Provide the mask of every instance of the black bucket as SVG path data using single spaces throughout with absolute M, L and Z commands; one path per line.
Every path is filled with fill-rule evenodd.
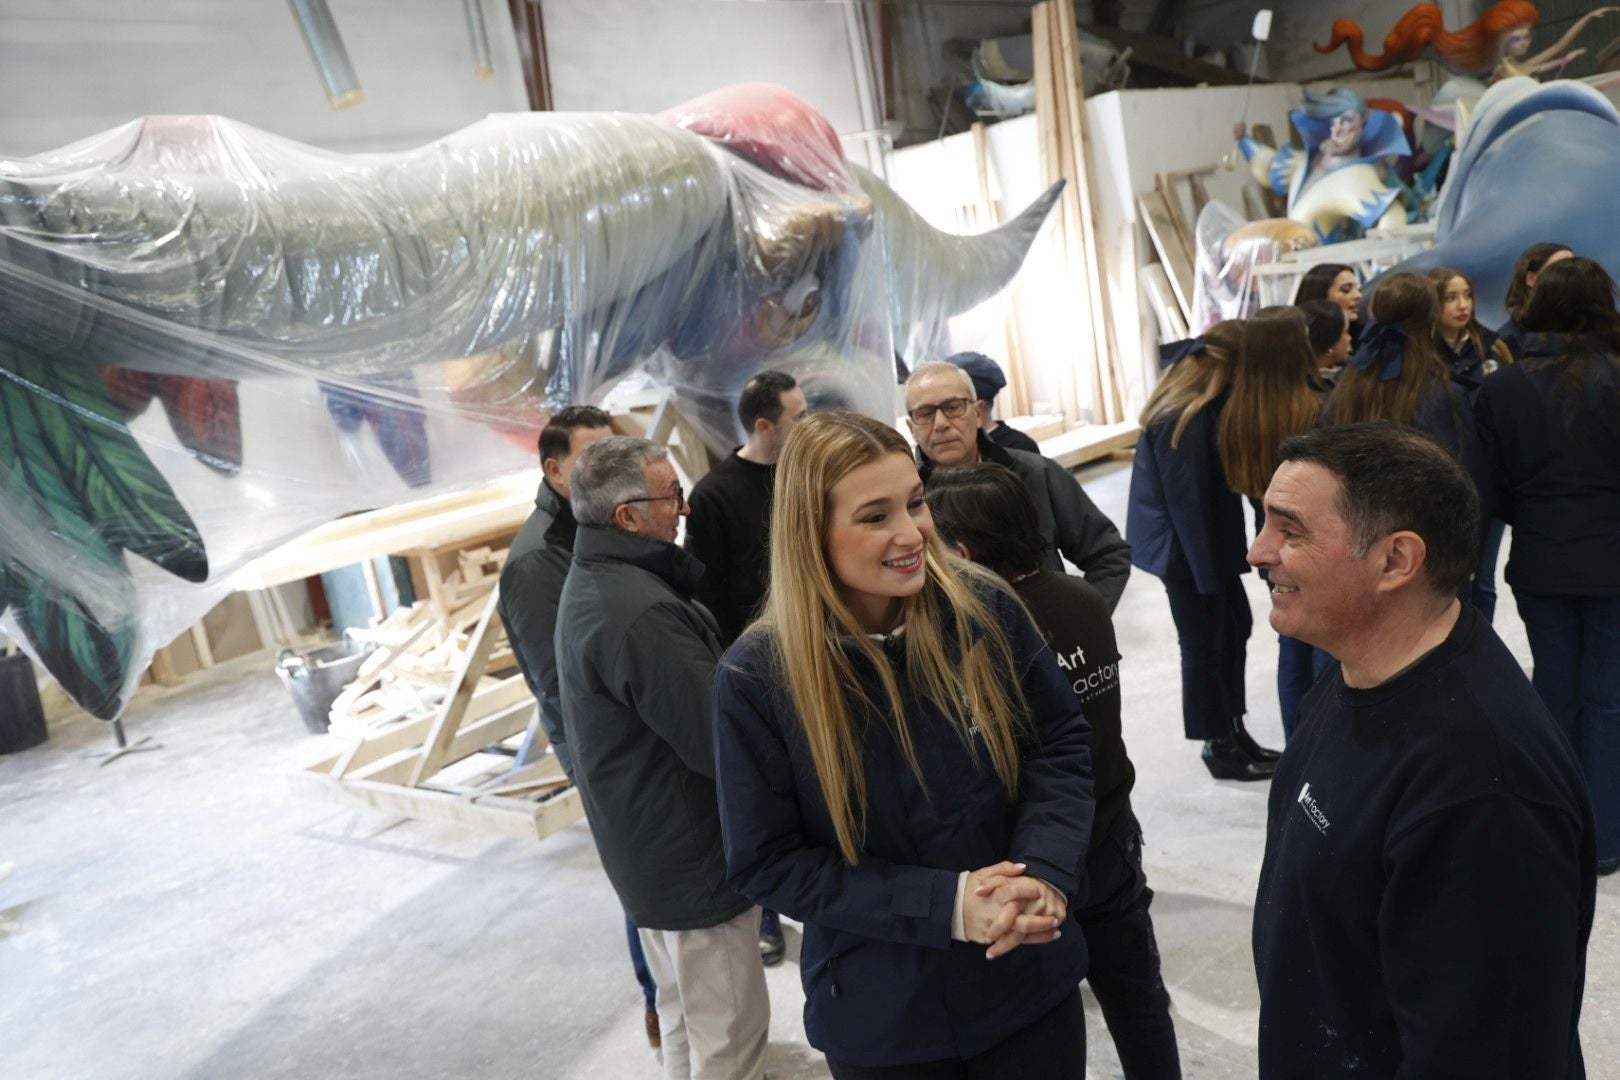
M 311 733 L 322 734 L 328 732 L 330 708 L 346 685 L 356 677 L 359 668 L 373 647 L 346 640 L 299 654 L 283 648 L 278 655 L 277 674 L 290 693 L 306 727 Z
M 43 743 L 47 738 L 47 729 L 32 664 L 24 653 L 0 656 L 0 754 L 22 751 Z

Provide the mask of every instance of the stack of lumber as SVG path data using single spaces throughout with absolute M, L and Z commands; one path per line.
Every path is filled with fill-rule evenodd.
M 397 610 L 363 630 L 349 630 L 349 637 L 376 647 L 331 708 L 331 733 L 359 738 L 371 730 L 400 720 L 430 715 L 449 697 L 457 671 L 461 668 L 481 616 L 497 584 L 507 553 L 486 546 L 459 553 L 459 564 L 443 581 L 432 598 Z M 503 676 L 484 675 L 474 696 L 483 708 L 497 701 L 503 706 L 528 697 L 521 675 L 515 673 L 513 656 L 498 618 L 490 629 L 494 637 L 486 668 Z
M 1081 398 L 1081 379 L 1087 386 L 1095 420 L 1104 424 L 1123 420 L 1122 375 L 1116 369 L 1115 330 L 1105 292 L 1104 253 L 1096 228 L 1096 192 L 1090 181 L 1089 146 L 1074 0 L 1046 0 L 1033 8 L 1033 45 L 1035 57 L 1036 109 L 1043 183 L 1064 179 L 1065 191 L 1053 213 L 1051 232 L 1058 249 L 1059 274 L 1067 280 L 1082 326 L 1070 355 L 1057 358 L 1066 375 L 1062 387 L 1066 413 L 1075 418 Z
M 505 834 L 539 839 L 579 818 L 583 809 L 553 753 L 545 753 L 544 733 L 534 732 L 542 753 L 529 764 L 514 768 L 511 753 L 500 746 L 529 731 L 537 706 L 522 674 L 517 669 L 497 611 L 499 575 L 508 551 L 484 545 L 453 553 L 454 567 L 433 581 L 430 597 L 349 634 L 376 646 L 332 707 L 330 733 L 347 746 L 335 754 L 330 750 L 289 778 L 294 790 L 307 796 L 410 818 L 442 821 Z

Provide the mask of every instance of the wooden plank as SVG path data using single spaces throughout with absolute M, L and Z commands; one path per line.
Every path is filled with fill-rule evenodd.
M 444 755 L 444 765 L 450 765 L 525 730 L 537 705 L 531 700 L 462 727 L 448 745 Z M 405 785 L 421 757 L 414 746 L 359 769 L 341 775 L 346 779 L 367 780 Z M 407 786 L 421 786 L 420 781 Z
M 495 535 L 521 527 L 533 509 L 534 494 L 538 484 L 539 473 L 531 470 L 486 489 L 358 515 L 334 521 L 254 561 L 230 579 L 235 589 L 266 589 L 375 557 Z
M 454 794 L 361 781 L 341 781 L 315 772 L 299 771 L 288 775 L 289 785 L 296 794 L 350 807 L 367 809 L 394 816 L 448 823 L 482 831 L 539 840 L 577 821 L 584 813 L 577 789 L 568 789 L 541 803 L 499 796 L 468 799 Z
M 463 656 L 455 674 L 455 689 L 438 714 L 410 780 L 410 786 L 419 787 L 425 778 L 439 771 L 445 762 L 445 755 L 461 723 L 484 672 L 487 661 L 495 643 L 495 627 L 500 623 L 495 610 L 500 595 L 497 588 L 491 591 L 469 647 Z
M 1168 210 L 1161 192 L 1146 192 L 1137 196 L 1139 214 L 1162 264 L 1164 265 L 1184 320 L 1191 326 L 1194 271 L 1192 263 L 1176 238 Z
M 199 668 L 204 669 L 212 668 L 215 664 L 212 647 L 203 624 L 200 620 L 191 626 L 189 633 L 193 646 L 196 652 Z
M 1074 0 L 1054 0 L 1055 6 L 1050 17 L 1057 20 L 1064 74 L 1063 85 L 1069 100 L 1070 143 L 1080 219 L 1080 245 L 1085 267 L 1086 293 L 1092 312 L 1093 382 L 1097 399 L 1096 418 L 1105 423 L 1120 420 L 1122 408 L 1114 364 L 1118 353 L 1112 310 L 1107 294 L 1106 252 L 1096 228 L 1101 216 L 1096 185 L 1091 183 L 1091 148 L 1085 108 L 1084 75 L 1080 56 Z
M 1134 447 L 1140 435 L 1140 428 L 1133 420 L 1105 425 L 1084 425 L 1051 439 L 1041 440 L 1040 447 L 1042 455 L 1051 458 L 1066 468 L 1075 468 L 1087 463 L 1109 457 L 1117 452 Z
M 1023 414 L 1029 412 L 1029 403 L 1020 330 L 1015 298 L 1012 298 L 1012 307 L 1002 320 L 1006 349 L 1005 365 L 1008 381 L 1006 401 L 1012 413 Z M 979 121 L 973 125 L 972 130 L 978 185 L 978 198 L 977 209 L 981 229 L 988 230 L 1001 224 L 1001 215 L 992 194 L 990 170 L 993 161 L 989 146 L 987 125 Z
M 166 645 L 155 651 L 149 668 L 153 681 L 162 686 L 171 687 L 180 685 L 182 680 L 169 649 Z

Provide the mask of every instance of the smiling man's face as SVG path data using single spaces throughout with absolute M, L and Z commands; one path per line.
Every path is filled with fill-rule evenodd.
M 1354 554 L 1349 528 L 1339 512 L 1340 480 L 1326 468 L 1311 462 L 1284 462 L 1275 473 L 1264 499 L 1265 523 L 1248 554 L 1250 564 L 1266 570 L 1273 585 L 1270 624 L 1280 634 L 1304 641 L 1337 655 L 1335 648 L 1369 624 L 1376 605 L 1377 572 L 1372 560 Z

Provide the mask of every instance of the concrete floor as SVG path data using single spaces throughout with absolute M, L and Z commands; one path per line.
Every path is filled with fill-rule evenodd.
M 397 1077 L 532 1077 L 622 1080 L 659 1075 L 641 1034 L 640 999 L 626 960 L 620 912 L 582 822 L 538 844 L 330 807 L 291 796 L 284 775 L 319 754 L 262 655 L 228 663 L 181 688 L 141 696 L 125 720 L 132 735 L 153 735 L 164 747 L 101 768 L 87 754 L 108 744 L 104 726 L 87 718 L 60 723 L 45 747 L 0 759 L 0 861 L 17 864 L 0 897 L 0 1077 L 36 1078 Z M 1139 774 L 1134 802 L 1145 827 L 1156 923 L 1188 1078 L 1253 1077 L 1257 1002 L 1248 942 L 1250 907 L 1262 851 L 1266 786 L 1213 783 L 1180 732 L 1176 643 L 1162 588 L 1153 577 L 1136 575 L 1116 616 L 1122 646 L 1126 737 Z M 1592 938 L 1583 1026 L 1589 1076 L 1620 1076 L 1620 877 L 1603 881 Z M 827 1075 L 803 1037 L 796 951 L 768 976 L 773 1005 L 770 1074 L 779 1080 Z M 1274 690 L 1275 652 L 1262 585 L 1248 579 L 1257 622 L 1249 667 L 1251 727 L 1264 742 L 1281 744 Z M 1095 500 L 1122 523 L 1129 467 L 1113 464 L 1081 474 Z M 1120 1075 L 1111 1047 L 1090 1002 L 1093 1077 Z M 1497 626 L 1523 663 L 1529 659 L 1522 626 L 1506 597 Z

